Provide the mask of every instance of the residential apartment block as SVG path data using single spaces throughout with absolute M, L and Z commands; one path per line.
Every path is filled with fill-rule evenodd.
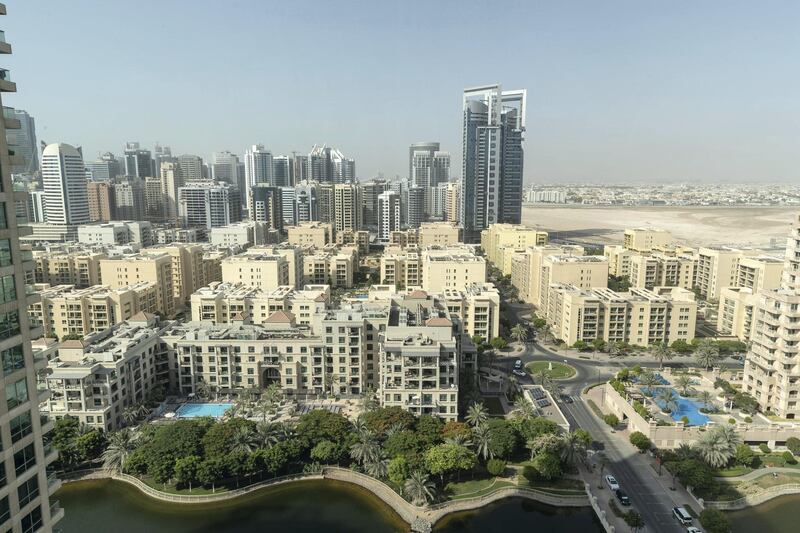
M 332 224 L 313 221 L 311 222 L 305 222 L 295 226 L 291 226 L 287 227 L 288 241 L 291 244 L 303 247 L 312 246 L 318 248 L 322 248 L 334 242 L 333 232 L 333 228 Z
M 104 285 L 114 288 L 123 288 L 143 282 L 149 282 L 156 284 L 156 301 L 157 311 L 168 317 L 174 316 L 176 311 L 176 304 L 172 256 L 165 253 L 144 256 L 134 255 L 121 256 L 100 260 L 101 277 Z
M 696 262 L 693 257 L 677 256 L 668 256 L 657 252 L 651 255 L 635 254 L 630 257 L 629 273 L 628 275 L 631 287 L 651 289 L 658 286 L 673 287 L 678 287 L 690 290 L 694 287 L 694 273 Z
M 57 249 L 36 250 L 32 252 L 35 265 L 34 275 L 36 283 L 45 283 L 53 286 L 60 285 L 73 285 L 79 289 L 101 284 L 102 280 L 100 262 L 108 257 L 105 252 L 98 252 L 81 249 Z
M 502 270 L 504 275 L 511 275 L 511 256 L 514 250 L 522 251 L 531 246 L 542 246 L 548 244 L 548 233 L 543 231 L 516 224 L 493 224 L 481 232 L 481 246 L 488 260 L 498 268 Z M 503 255 L 504 249 L 512 251 L 504 260 Z
M 634 228 L 632 229 L 625 229 L 623 245 L 626 249 L 636 252 L 643 253 L 649 253 L 656 247 L 669 245 L 673 239 L 671 233 L 662 229 L 650 228 Z

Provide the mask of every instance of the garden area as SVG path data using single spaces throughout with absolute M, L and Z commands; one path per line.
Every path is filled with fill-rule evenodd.
M 572 378 L 576 373 L 575 367 L 560 362 L 540 361 L 536 361 L 527 364 L 526 368 L 529 373 L 534 376 L 537 376 L 544 371 L 548 372 L 551 379 L 559 380 Z
M 180 494 L 200 494 L 230 490 L 284 475 L 319 472 L 326 464 L 347 467 L 385 482 L 407 500 L 418 505 L 483 494 L 504 486 L 519 485 L 554 491 L 578 491 L 577 482 L 569 477 L 585 457 L 592 438 L 583 430 L 564 434 L 556 424 L 535 414 L 534 406 L 518 404 L 512 419 L 491 417 L 483 403 L 471 404 L 463 422 L 446 422 L 431 416 L 417 417 L 399 408 L 379 408 L 371 404 L 355 422 L 338 413 L 316 409 L 287 422 L 256 421 L 235 416 L 219 420 L 208 418 L 183 419 L 165 423 L 147 423 L 108 434 L 80 427 L 76 419 L 65 418 L 56 422 L 51 442 L 59 451 L 59 467 L 64 470 L 75 470 L 101 466 L 108 471 L 132 475 L 158 490 Z

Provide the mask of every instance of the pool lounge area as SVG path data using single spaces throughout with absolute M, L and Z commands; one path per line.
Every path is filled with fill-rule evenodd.
M 670 417 L 675 421 L 681 421 L 684 416 L 688 419 L 688 426 L 704 426 L 710 421 L 709 417 L 699 411 L 701 406 L 697 403 L 681 396 L 673 389 L 669 389 L 672 393 L 672 397 L 678 408 L 670 413 Z M 662 410 L 665 402 L 654 398 L 655 390 L 651 391 L 646 387 L 641 388 L 642 393 L 651 398 Z
M 221 418 L 227 410 L 235 405 L 232 403 L 185 403 L 178 408 L 175 412 L 175 418 L 195 418 L 204 417 Z

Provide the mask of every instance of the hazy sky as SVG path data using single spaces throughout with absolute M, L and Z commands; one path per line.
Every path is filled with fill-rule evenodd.
M 227 149 L 240 154 L 248 144 L 262 142 L 276 153 L 307 152 L 315 142 L 331 144 L 357 160 L 357 175 L 363 180 L 382 172 L 389 177 L 406 173 L 409 143 L 435 139 L 453 153 L 454 175 L 460 175 L 461 93 L 464 87 L 499 82 L 509 89 L 528 89 L 525 181 L 752 180 L 800 182 L 800 1 L 736 0 L 438 1 L 374 1 L 138 0 L 7 0 L 8 15 L 1 22 L 15 54 L 3 57 L 20 92 L 4 96 L 6 105 L 25 109 L 35 116 L 39 139 L 84 145 L 87 160 L 106 149 L 119 154 L 126 140 L 137 140 L 148 147 L 157 141 L 173 147 L 173 153 L 195 153 L 207 159 L 212 152 Z

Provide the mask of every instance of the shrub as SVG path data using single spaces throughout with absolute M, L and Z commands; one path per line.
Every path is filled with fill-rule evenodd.
M 741 444 L 736 448 L 735 457 L 735 462 L 743 466 L 751 467 L 755 461 L 755 454 L 749 446 L 745 444 Z
M 640 416 L 646 420 L 650 419 L 650 414 L 648 410 L 642 403 L 635 399 L 632 405 L 634 409 Z
M 765 454 L 768 454 L 772 451 L 766 443 L 760 443 L 759 446 L 760 451 Z
M 642 452 L 643 452 L 651 448 L 651 442 L 647 436 L 640 432 L 636 431 L 630 435 L 629 439 L 632 444 Z
M 728 421 L 728 423 L 733 425 L 736 424 L 736 420 L 733 418 L 729 418 Z
M 792 465 L 797 463 L 792 452 L 787 450 L 783 452 L 782 456 L 786 464 L 792 464 Z
M 500 459 L 490 459 L 487 464 L 487 471 L 491 474 L 495 476 L 499 476 L 505 471 L 506 467 L 506 462 Z
M 682 415 L 681 420 L 684 424 L 684 425 L 688 425 L 689 423 L 689 418 L 687 416 L 683 416 Z
M 792 454 L 796 455 L 800 455 L 800 440 L 796 437 L 791 437 L 786 440 L 786 446 L 788 450 L 792 452 Z
M 744 419 L 745 422 L 748 423 L 752 423 L 753 421 L 753 420 L 750 416 L 746 416 Z
M 617 426 L 620 422 L 618 417 L 616 415 L 612 414 L 608 414 L 603 417 L 603 421 L 608 425 L 613 428 Z
M 636 528 L 636 529 L 644 527 L 644 521 L 640 514 L 636 510 L 631 510 L 625 515 L 624 520 L 628 526 L 629 526 L 633 529 Z
M 705 508 L 700 514 L 699 520 L 704 529 L 709 533 L 728 533 L 731 527 L 727 518 L 723 512 L 713 508 Z

